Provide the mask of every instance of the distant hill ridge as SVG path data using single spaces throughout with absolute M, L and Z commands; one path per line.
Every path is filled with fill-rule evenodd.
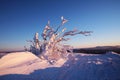
M 73 49 L 73 52 L 76 53 L 88 53 L 99 54 L 103 54 L 107 52 L 112 51 L 117 53 L 120 54 L 120 46 L 96 46 L 98 47 L 86 48 L 81 48 Z

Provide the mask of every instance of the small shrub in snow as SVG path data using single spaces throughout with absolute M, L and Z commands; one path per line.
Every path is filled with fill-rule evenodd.
M 45 27 L 41 35 L 42 39 L 43 40 L 39 40 L 39 36 L 38 38 L 39 34 L 37 33 L 36 33 L 32 42 L 31 40 L 27 42 L 31 42 L 32 44 L 30 47 L 30 51 L 37 55 L 41 58 L 43 59 L 47 59 L 48 61 L 53 62 L 57 60 L 62 57 L 62 58 L 66 58 L 67 57 L 69 53 L 68 52 L 72 53 L 72 48 L 71 46 L 62 44 L 63 41 L 67 41 L 70 39 L 66 37 L 69 36 L 74 36 L 78 34 L 86 35 L 84 36 L 90 35 L 91 31 L 80 31 L 75 29 L 70 31 L 66 31 L 66 28 L 62 26 L 69 20 L 66 20 L 62 15 L 61 19 L 61 23 L 55 30 L 54 28 L 50 26 L 50 21 L 48 21 L 48 23 Z

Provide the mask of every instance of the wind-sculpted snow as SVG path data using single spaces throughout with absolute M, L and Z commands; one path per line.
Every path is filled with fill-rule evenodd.
M 1 58 L 3 59 L 0 59 L 0 75 L 11 74 L 29 74 L 33 72 L 35 70 L 40 69 L 44 69 L 48 67 L 52 67 L 53 65 L 49 64 L 50 63 L 46 60 L 42 60 L 30 52 L 18 52 L 16 53 L 11 53 Z M 54 64 L 55 67 L 58 67 L 62 65 L 62 63 L 63 65 L 65 61 L 61 59 L 57 61 L 56 64 Z
M 0 58 L 0 65 L 3 65 L 5 58 L 7 61 L 7 57 L 10 61 L 12 63 L 8 63 L 5 61 L 6 65 L 5 63 L 3 67 L 0 66 L 0 80 L 120 80 L 120 55 L 117 54 L 113 52 L 111 52 L 104 54 L 81 54 L 83 53 L 78 54 L 74 54 L 74 56 L 69 55 L 67 61 L 63 59 L 58 60 L 55 64 L 51 65 L 47 60 L 40 60 L 39 58 L 28 52 L 25 53 L 28 57 L 28 61 L 25 61 L 27 60 L 22 57 L 21 59 L 23 59 L 25 60 L 20 60 L 20 58 L 19 58 L 18 62 L 14 64 L 11 61 L 13 58 L 12 59 L 9 57 L 13 57 L 11 53 L 11 56 L 9 55 L 4 56 L 1 60 Z M 19 56 L 20 57 L 20 52 L 18 56 L 16 56 L 16 61 Z M 18 53 L 13 53 L 14 55 L 18 54 Z M 9 66 L 7 65 L 9 64 Z M 14 57 L 15 59 L 15 56 Z M 10 65 L 11 64 L 13 65 Z

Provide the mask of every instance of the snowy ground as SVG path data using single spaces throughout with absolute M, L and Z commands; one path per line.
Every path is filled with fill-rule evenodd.
M 106 54 L 81 54 L 75 54 L 74 57 L 69 56 L 69 58 L 67 61 L 63 59 L 58 60 L 54 65 L 49 64 L 46 60 L 42 60 L 31 53 L 29 52 L 15 52 L 17 53 L 12 53 L 5 56 L 0 59 L 0 80 L 120 80 L 120 55 L 117 54 L 113 52 L 110 52 Z

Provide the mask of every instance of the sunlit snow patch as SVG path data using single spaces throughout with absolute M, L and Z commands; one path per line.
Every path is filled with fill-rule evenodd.
M 46 60 L 42 60 L 30 52 L 15 52 L 17 53 L 12 53 L 5 56 L 0 59 L 0 75 L 9 74 L 29 74 L 35 70 L 40 69 L 44 69 L 50 67 L 60 67 L 64 64 L 65 60 L 63 59 L 58 60 L 54 65 L 52 65 Z

